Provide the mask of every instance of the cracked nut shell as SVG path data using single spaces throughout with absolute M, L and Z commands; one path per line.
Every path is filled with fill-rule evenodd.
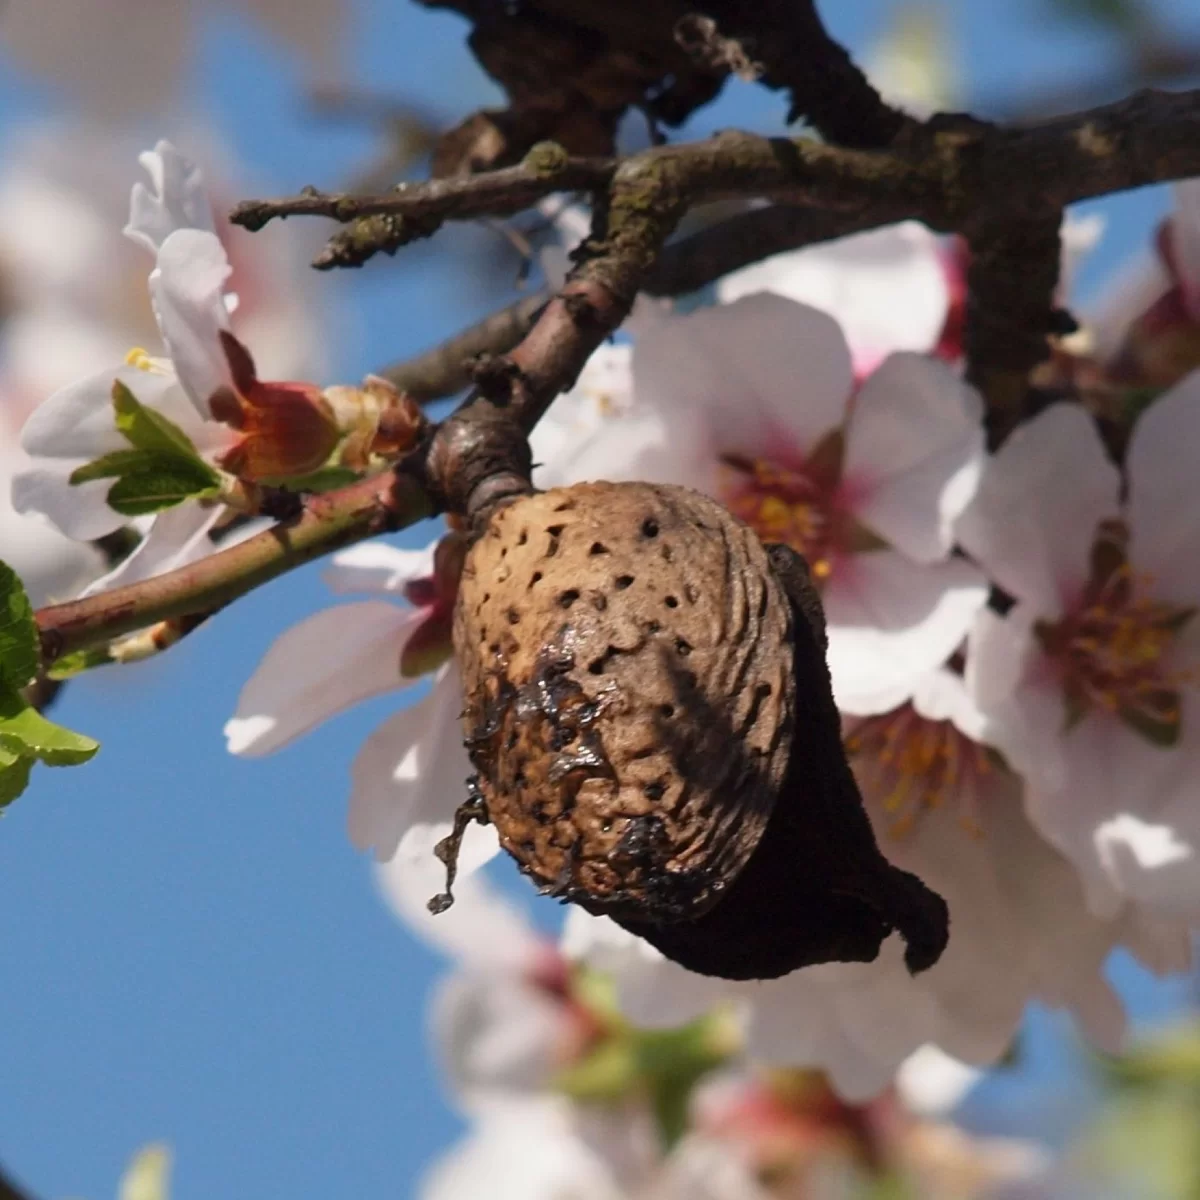
M 786 772 L 793 739 L 792 609 L 757 536 L 712 499 L 685 488 L 638 483 L 596 482 L 526 496 L 496 510 L 467 555 L 454 616 L 454 642 L 466 694 L 465 734 L 486 808 L 504 846 L 544 891 L 594 911 L 668 923 L 693 919 L 714 906 L 747 862 L 762 836 Z

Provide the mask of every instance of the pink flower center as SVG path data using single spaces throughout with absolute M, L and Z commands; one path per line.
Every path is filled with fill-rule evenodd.
M 849 732 L 845 743 L 848 756 L 872 765 L 876 787 L 867 789 L 878 799 L 889 819 L 889 834 L 898 837 L 909 834 L 925 811 L 942 807 L 948 799 L 956 803 L 963 828 L 978 836 L 982 831 L 973 806 L 979 780 L 994 770 L 987 748 L 964 735 L 950 720 L 933 720 L 918 714 L 910 703 L 888 713 L 863 719 Z
M 720 496 L 731 512 L 753 529 L 763 541 L 787 544 L 805 557 L 815 580 L 819 583 L 831 574 L 838 551 L 843 549 L 845 521 L 834 501 L 833 487 L 818 472 L 801 467 L 787 466 L 760 458 L 748 459 L 726 455 L 721 462 Z
M 1167 731 L 1177 726 L 1180 719 L 1179 687 L 1194 680 L 1195 672 L 1177 669 L 1168 662 L 1168 653 L 1176 637 L 1195 610 L 1154 600 L 1151 576 L 1135 574 L 1127 562 L 1123 562 L 1087 590 L 1079 605 L 1057 623 L 1039 623 L 1036 631 L 1047 655 L 1060 666 L 1067 698 L 1069 722 L 1077 719 L 1092 707 L 1120 716 L 1141 729 Z

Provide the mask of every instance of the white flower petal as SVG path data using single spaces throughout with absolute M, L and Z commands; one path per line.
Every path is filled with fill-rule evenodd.
M 984 462 L 983 407 L 980 395 L 943 362 L 913 354 L 894 354 L 866 380 L 855 400 L 847 437 L 844 476 L 847 487 L 863 493 L 853 502 L 856 516 L 918 563 L 944 559 L 954 543 L 953 524 L 974 495 Z
M 345 709 L 365 699 L 416 682 L 402 678 L 399 663 L 403 645 L 422 619 L 418 611 L 381 601 L 368 601 L 328 608 L 290 628 L 275 641 L 240 694 L 235 715 L 226 723 L 225 733 L 230 753 L 258 757 L 272 752 Z
M 21 446 L 33 457 L 88 461 L 114 451 L 129 448 L 129 444 L 116 428 L 112 397 L 113 387 L 118 382 L 129 388 L 142 404 L 160 410 L 172 391 L 179 391 L 170 375 L 123 367 L 100 372 L 58 390 L 35 409 L 22 429 Z
M 935 1046 L 927 1044 L 913 1053 L 900 1067 L 896 1080 L 897 1088 L 906 1109 L 922 1116 L 942 1116 L 954 1110 L 980 1080 L 983 1074 L 980 1069 L 950 1056 Z
M 431 1025 L 443 1075 L 453 1094 L 469 1107 L 497 1099 L 507 1104 L 520 1094 L 531 1095 L 547 1088 L 558 1065 L 558 1054 L 569 1036 L 569 1016 L 562 1002 L 518 974 L 459 972 L 440 982 L 433 999 Z
M 196 503 L 185 503 L 155 515 L 148 531 L 136 548 L 111 571 L 93 582 L 82 594 L 87 596 L 151 578 L 196 561 L 214 552 L 216 547 L 207 535 L 221 515 L 220 507 L 204 507 Z
M 335 593 L 342 594 L 360 592 L 390 594 L 402 594 L 406 585 L 418 579 L 431 577 L 433 571 L 435 550 L 439 539 L 420 550 L 405 550 L 379 540 L 362 542 L 334 555 L 330 566 L 323 573 L 323 580 Z
M 987 597 L 987 580 L 968 563 L 958 560 L 929 565 L 917 565 L 894 551 L 883 550 L 853 555 L 836 569 L 823 594 L 829 639 L 828 662 L 836 701 L 845 714 L 860 715 L 889 711 L 910 697 L 921 679 L 945 662 L 963 640 Z
M 1093 351 L 1098 361 L 1109 363 L 1122 349 L 1132 324 L 1152 307 L 1172 286 L 1172 281 L 1159 255 L 1147 247 L 1125 264 L 1107 282 L 1097 303 L 1082 310 L 1083 325 L 1090 335 Z
M 929 352 L 936 346 L 945 324 L 950 300 L 940 240 L 925 227 L 912 221 L 780 255 L 731 273 L 717 284 L 718 297 L 725 303 L 758 292 L 772 292 L 812 306 L 836 318 L 857 360 L 874 362 L 895 351 Z
M 213 219 L 200 168 L 179 152 L 169 141 L 160 140 L 152 151 L 142 153 L 138 160 L 150 177 L 150 188 L 141 182 L 135 183 L 132 190 L 129 221 L 124 230 L 125 235 L 154 254 L 169 235 L 179 229 L 190 228 L 214 232 Z
M 633 353 L 635 408 L 651 407 L 679 429 L 698 424 L 707 428 L 713 453 L 801 457 L 811 451 L 821 437 L 841 424 L 852 383 L 850 356 L 839 327 L 827 315 L 779 296 L 762 293 L 723 306 L 704 308 L 684 316 L 663 318 L 636 340 Z
M 527 912 L 493 884 L 479 869 L 498 852 L 495 828 L 472 824 L 466 831 L 458 859 L 460 873 L 454 888 L 455 903 L 443 913 L 433 914 L 427 909 L 430 896 L 444 889 L 444 866 L 434 857 L 434 847 L 442 834 L 431 826 L 411 835 L 406 845 L 406 855 L 376 865 L 375 878 L 385 899 L 411 930 L 436 949 L 476 972 L 527 972 L 537 965 L 547 947 L 530 923 Z M 426 856 L 429 868 L 426 872 L 412 865 Z
M 349 840 L 361 850 L 372 849 L 380 862 L 400 855 L 396 870 L 422 873 L 431 896 L 444 890 L 445 872 L 431 851 L 436 842 L 450 832 L 454 812 L 466 796 L 466 782 L 473 770 L 463 745 L 459 718 L 462 707 L 461 682 L 456 668 L 448 662 L 436 676 L 431 694 L 424 700 L 395 714 L 367 739 L 351 766 L 352 786 L 348 818 Z M 493 832 L 489 842 L 482 831 L 470 842 L 476 859 L 459 864 L 463 875 L 499 849 Z
M 229 369 L 218 335 L 229 326 L 224 298 L 225 286 L 232 270 L 221 242 L 214 234 L 194 229 L 183 229 L 170 234 L 159 249 L 156 267 L 149 280 L 151 298 L 159 328 L 183 388 L 203 419 L 212 420 L 210 400 L 221 387 L 232 386 Z
M 1091 907 L 1100 915 L 1115 915 L 1127 899 L 1155 914 L 1173 920 L 1200 921 L 1200 787 L 1200 740 L 1187 722 L 1200 718 L 1190 695 L 1185 700 L 1183 740 L 1174 750 L 1154 746 L 1106 714 L 1091 713 L 1062 739 L 1067 772 L 1061 789 L 1029 789 L 1026 802 L 1031 818 L 1043 835 L 1074 863 L 1084 880 Z
M 26 468 L 27 460 L 15 449 L 0 447 L 0 552 L 5 562 L 17 572 L 34 607 L 73 598 L 84 584 L 103 568 L 103 556 L 92 547 L 64 536 L 40 513 L 19 514 L 13 507 L 5 485 L 16 471 Z
M 1032 604 L 1042 616 L 1055 617 L 1075 598 L 1087 579 L 1097 523 L 1118 514 L 1119 473 L 1106 454 L 1091 417 L 1079 406 L 1057 403 L 1015 431 L 986 467 L 975 498 L 955 527 L 960 543 L 1007 592 Z
M 112 480 L 98 480 L 74 486 L 69 483 L 70 473 L 86 460 L 60 461 L 39 460 L 17 472 L 12 481 L 11 502 L 15 511 L 22 514 L 42 514 L 65 535 L 79 541 L 89 541 L 113 532 L 127 523 L 127 519 L 108 507 L 106 499 Z
M 1140 416 L 1134 428 L 1125 465 L 1130 483 L 1127 514 L 1132 536 L 1131 557 L 1139 571 L 1150 574 L 1155 599 L 1191 605 L 1200 600 L 1200 514 L 1195 503 L 1196 447 L 1200 446 L 1200 371 L 1194 371 L 1160 397 Z

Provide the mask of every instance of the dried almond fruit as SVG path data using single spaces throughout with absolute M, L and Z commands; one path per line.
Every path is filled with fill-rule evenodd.
M 713 500 L 690 490 L 646 484 L 590 483 L 521 498 L 497 510 L 467 556 L 458 596 L 453 633 L 466 696 L 465 733 L 485 805 L 504 846 L 543 890 L 600 911 L 678 920 L 699 914 L 716 902 L 756 848 L 786 769 L 793 725 L 788 602 L 755 535 Z
M 460 831 L 471 818 L 495 823 L 502 844 L 542 891 L 614 918 L 690 969 L 731 978 L 770 978 L 819 961 L 871 961 L 894 928 L 907 938 L 909 968 L 919 971 L 936 961 L 948 937 L 945 904 L 914 877 L 892 866 L 879 852 L 845 756 L 825 661 L 823 615 L 803 559 L 786 547 L 763 547 L 753 532 L 712 499 L 687 489 L 640 483 L 589 483 L 516 498 L 493 509 L 467 555 L 455 610 L 454 641 L 465 692 L 464 737 L 477 772 L 451 838 L 438 847 L 451 875 Z M 449 893 L 430 903 L 437 910 L 450 902 Z

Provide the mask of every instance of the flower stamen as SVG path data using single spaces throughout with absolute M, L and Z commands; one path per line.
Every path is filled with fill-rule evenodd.
M 862 768 L 874 768 L 875 794 L 882 795 L 881 805 L 891 820 L 888 831 L 894 838 L 910 834 L 923 813 L 956 802 L 961 825 L 973 836 L 981 836 L 982 828 L 973 809 L 974 781 L 992 770 L 987 749 L 960 732 L 949 720 L 932 720 L 921 715 L 909 703 L 888 713 L 862 719 L 845 739 L 846 752 Z

